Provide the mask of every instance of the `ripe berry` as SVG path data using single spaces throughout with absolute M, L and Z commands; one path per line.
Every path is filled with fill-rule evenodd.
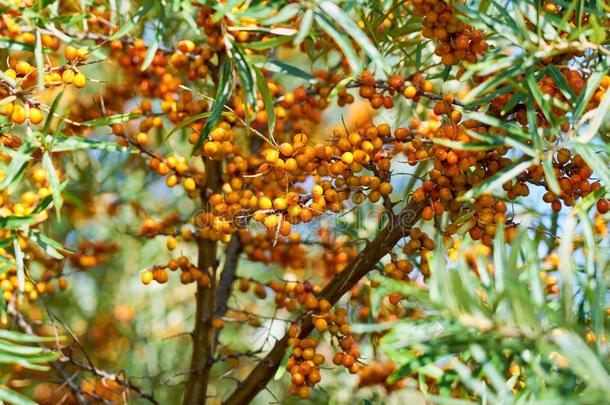
M 62 80 L 65 84 L 69 84 L 73 83 L 75 75 L 74 71 L 67 69 L 62 74 Z
M 416 95 L 417 94 L 417 90 L 414 86 L 410 85 L 406 87 L 403 93 L 404 96 L 409 99 L 413 99 Z
M 23 124 L 25 121 L 26 117 L 26 113 L 25 108 L 21 105 L 15 105 L 12 112 L 11 117 L 11 121 L 16 124 Z
M 315 318 L 314 325 L 315 327 L 318 331 L 323 332 L 327 330 L 328 329 L 328 325 L 326 320 L 323 318 L 317 318 L 316 320 Z
M 27 74 L 33 69 L 29 63 L 24 61 L 20 61 L 16 64 L 15 68 L 16 72 L 20 74 L 25 75 Z
M 183 181 L 184 188 L 188 191 L 194 191 L 197 187 L 196 183 L 194 179 L 190 177 L 186 177 Z
M 600 214 L 606 214 L 610 209 L 610 203 L 607 199 L 603 198 L 599 200 L 596 205 L 597 209 Z
M 75 47 L 71 46 L 67 46 L 64 52 L 66 60 L 70 62 L 74 60 L 78 57 L 78 51 Z
M 170 250 L 174 250 L 177 246 L 177 240 L 173 237 L 169 237 L 166 242 L 167 249 Z
M 145 272 L 141 273 L 141 280 L 144 285 L 148 285 L 153 279 L 153 272 L 151 271 L 143 271 Z
M 75 75 L 72 82 L 74 86 L 78 88 L 82 88 L 86 86 L 86 80 L 87 80 L 86 76 L 82 73 L 79 72 L 79 73 Z
M 36 125 L 42 122 L 43 116 L 41 111 L 37 108 L 32 107 L 30 108 L 29 109 L 29 120 L 31 124 Z
M 212 327 L 217 330 L 220 330 L 224 328 L 224 321 L 222 318 L 214 317 L 211 322 Z

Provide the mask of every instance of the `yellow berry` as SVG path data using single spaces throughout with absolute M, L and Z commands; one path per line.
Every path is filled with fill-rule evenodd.
M 82 88 L 85 87 L 87 78 L 86 77 L 83 73 L 79 73 L 75 75 L 73 79 L 73 85 L 78 88 Z
M 74 71 L 67 69 L 62 74 L 62 81 L 66 84 L 70 84 L 73 82 L 75 75 Z
M 177 246 L 177 240 L 173 237 L 169 237 L 166 242 L 167 249 L 170 250 L 174 250 Z
M 27 62 L 23 61 L 19 61 L 16 66 L 15 69 L 17 72 L 18 73 L 24 75 L 30 72 L 32 69 L 31 65 Z
M 42 122 L 43 116 L 41 111 L 37 108 L 31 107 L 29 110 L 29 122 L 35 125 L 41 122 Z
M 188 191 L 193 191 L 195 190 L 197 186 L 195 180 L 192 178 L 189 177 L 185 178 L 183 182 L 184 188 Z
M 146 285 L 150 284 L 153 279 L 153 272 L 148 270 L 141 273 L 141 279 L 142 283 Z
M 136 138 L 136 142 L 140 145 L 146 145 L 148 142 L 148 134 L 143 132 L 141 132 L 137 134 Z

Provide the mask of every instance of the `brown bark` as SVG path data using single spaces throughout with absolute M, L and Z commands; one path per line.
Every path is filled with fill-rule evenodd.
M 342 272 L 337 274 L 318 296 L 329 301 L 333 305 L 378 263 L 413 226 L 419 219 L 423 205 L 411 203 L 396 216 L 391 216 L 388 223 L 372 241 L 368 242 L 362 251 Z M 238 386 L 235 390 L 222 404 L 235 405 L 248 404 L 268 383 L 280 365 L 282 359 L 287 348 L 288 336 L 286 333 L 281 340 L 277 341 L 273 348 Z M 310 334 L 314 327 L 311 312 L 301 318 L 299 322 L 301 326 L 299 338 L 304 338 Z
M 205 287 L 197 283 L 195 327 L 192 333 L 193 345 L 190 373 L 185 392 L 183 405 L 201 405 L 205 404 L 210 373 L 213 363 L 214 350 L 213 346 L 214 338 L 214 330 L 211 323 L 215 309 L 216 274 L 217 260 L 216 256 L 217 242 L 207 239 L 198 239 L 198 267 L 202 272 L 207 272 L 210 278 L 210 287 Z M 207 191 L 215 192 L 220 189 L 220 162 L 204 158 L 207 183 L 201 196 L 203 210 L 209 210 Z

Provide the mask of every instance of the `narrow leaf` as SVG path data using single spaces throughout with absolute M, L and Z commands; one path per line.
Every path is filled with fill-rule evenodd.
M 528 159 L 513 166 L 510 166 L 496 173 L 492 176 L 475 186 L 457 199 L 460 201 L 466 201 L 475 198 L 485 192 L 492 191 L 506 182 L 513 179 L 528 168 L 533 163 L 533 159 Z
M 130 32 L 151 9 L 155 3 L 151 0 L 147 0 L 143 5 L 139 7 L 134 16 L 129 19 L 129 21 L 122 25 L 121 29 L 114 34 L 110 36 L 110 40 L 118 39 L 124 36 Z
M 42 166 L 47 171 L 51 188 L 56 215 L 60 218 L 61 216 L 60 212 L 63 202 L 61 195 L 60 184 L 57 174 L 52 161 L 48 152 L 43 153 Z

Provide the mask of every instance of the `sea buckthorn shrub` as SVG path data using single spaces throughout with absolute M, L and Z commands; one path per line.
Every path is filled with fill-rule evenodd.
M 609 9 L 603 2 L 513 0 L 505 3 L 465 0 L 343 1 L 45 1 L 12 0 L 0 2 L 0 321 L 0 400 L 24 404 L 159 403 L 205 404 L 379 402 L 601 403 L 610 395 L 607 357 L 609 162 Z

